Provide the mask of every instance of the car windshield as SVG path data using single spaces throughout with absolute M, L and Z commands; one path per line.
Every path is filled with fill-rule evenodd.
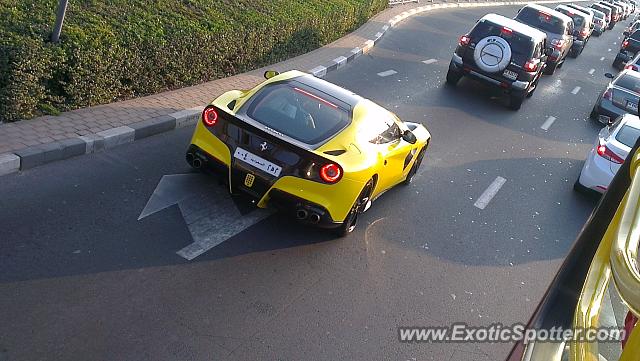
M 536 28 L 558 34 L 564 34 L 564 23 L 562 19 L 553 16 L 544 12 L 529 7 L 525 7 L 520 11 L 516 17 L 516 20 L 527 24 Z
M 640 135 L 640 129 L 635 128 L 625 124 L 618 132 L 615 138 L 617 141 L 629 147 L 633 147 L 633 146 Z
M 311 145 L 320 143 L 330 138 L 350 123 L 350 113 L 342 106 L 340 101 L 326 94 L 294 82 L 278 83 L 266 86 L 255 95 L 247 110 L 247 115 L 254 120 L 272 129 L 298 141 Z
M 614 82 L 614 85 L 619 86 L 619 87 L 631 90 L 635 92 L 640 92 L 640 78 L 635 77 L 628 74 L 625 74 L 621 76 Z
M 511 48 L 514 59 L 516 62 L 525 61 L 532 56 L 534 48 L 534 43 L 531 38 L 523 35 L 514 31 L 507 32 L 503 31 L 504 26 L 495 24 L 488 21 L 480 21 L 473 29 L 470 34 L 470 36 L 474 41 L 478 41 L 482 38 L 489 36 L 498 36 L 507 40 Z

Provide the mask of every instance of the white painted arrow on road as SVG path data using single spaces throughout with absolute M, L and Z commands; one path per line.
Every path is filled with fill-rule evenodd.
M 178 251 L 177 254 L 188 260 L 193 259 L 269 216 L 273 212 L 262 209 L 256 209 L 243 215 L 231 198 L 227 188 L 218 184 L 214 178 L 203 174 L 177 174 L 163 176 L 141 213 L 138 220 L 142 219 L 171 206 L 177 204 L 192 236 L 193 243 Z

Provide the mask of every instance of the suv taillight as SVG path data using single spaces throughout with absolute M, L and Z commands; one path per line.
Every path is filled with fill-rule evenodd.
M 462 35 L 459 40 L 459 45 L 464 46 L 468 45 L 471 39 L 470 38 L 468 35 Z
M 580 34 L 584 37 L 586 37 L 588 34 L 588 30 L 586 29 L 582 29 L 584 30 L 581 30 Z
M 526 70 L 528 72 L 534 72 L 537 70 L 539 61 L 538 59 L 530 59 L 532 60 L 528 60 L 524 65 L 524 70 Z
M 561 39 L 552 39 L 551 42 L 552 46 L 558 50 L 561 50 L 563 45 L 564 45 L 564 41 Z
M 608 100 L 612 100 L 612 90 L 611 88 L 607 88 L 603 95 L 603 98 Z
M 633 71 L 638 71 L 638 67 L 634 64 L 629 64 L 625 66 L 625 69 L 629 69 Z
M 622 43 L 622 49 L 627 49 L 625 48 L 629 45 L 629 41 L 627 40 L 626 40 Z

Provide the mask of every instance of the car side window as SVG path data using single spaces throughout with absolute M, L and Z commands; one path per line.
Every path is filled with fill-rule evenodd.
M 400 139 L 402 132 L 398 125 L 390 115 L 383 116 L 374 118 L 364 124 L 363 125 L 360 131 L 362 137 L 367 141 L 374 144 L 384 144 L 393 142 Z

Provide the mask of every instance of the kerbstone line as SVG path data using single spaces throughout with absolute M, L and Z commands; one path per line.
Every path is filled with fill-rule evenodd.
M 134 141 L 135 134 L 135 130 L 128 126 L 121 126 L 119 127 L 105 130 L 96 134 L 104 138 L 104 148 L 107 149 L 115 147 L 124 144 L 129 143 Z
M 0 175 L 5 175 L 16 172 L 20 169 L 20 157 L 15 154 L 11 153 L 0 154 Z

